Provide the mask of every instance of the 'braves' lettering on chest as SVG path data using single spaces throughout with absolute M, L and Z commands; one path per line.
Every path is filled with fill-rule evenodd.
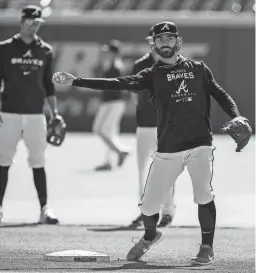
M 40 59 L 36 58 L 35 59 L 31 51 L 32 50 L 29 50 L 22 55 L 22 57 L 12 58 L 11 59 L 11 64 L 15 65 L 16 64 L 21 64 L 32 65 L 42 67 L 44 65 L 44 61 Z
M 176 73 L 178 72 L 168 73 L 167 75 L 167 80 L 170 81 L 178 79 L 193 79 L 194 77 L 194 76 L 193 72 L 184 72 Z

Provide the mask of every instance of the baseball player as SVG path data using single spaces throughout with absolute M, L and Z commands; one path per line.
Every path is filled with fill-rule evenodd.
M 143 193 L 143 191 L 148 171 L 151 161 L 151 157 L 156 150 L 157 142 L 157 128 L 156 108 L 149 102 L 148 97 L 148 90 L 138 92 L 137 96 L 136 94 L 131 94 L 136 96 L 135 100 L 137 101 L 136 112 L 136 121 L 137 129 L 136 127 L 137 145 L 137 161 L 139 176 L 139 200 Z M 137 60 L 134 65 L 132 70 L 132 74 L 136 74 L 146 68 L 151 67 L 154 63 L 158 61 L 158 54 L 153 50 L 152 43 L 153 42 L 152 37 L 153 27 L 151 27 L 147 36 L 146 39 L 148 42 L 151 49 L 150 52 L 146 53 L 143 57 Z M 160 212 L 161 219 L 158 225 L 159 227 L 163 227 L 168 225 L 172 223 L 175 213 L 176 205 L 174 201 L 174 186 L 173 186 L 166 201 L 163 203 L 161 213 Z M 133 227 L 137 227 L 143 225 L 141 214 L 134 220 L 132 222 L 130 226 Z
M 117 92 L 109 90 L 103 90 L 102 92 L 101 103 L 100 107 L 95 117 L 93 125 L 93 132 L 99 136 L 107 146 L 105 161 L 102 165 L 96 167 L 95 170 L 98 171 L 106 171 L 112 169 L 111 158 L 111 152 L 116 153 L 118 157 L 118 161 L 117 165 L 122 166 L 129 153 L 127 147 L 122 144 L 119 137 L 121 119 L 124 113 L 126 104 L 124 100 L 123 91 Z M 120 41 L 116 40 L 111 40 L 110 42 L 102 47 L 99 58 L 99 62 L 95 69 L 95 76 L 100 77 L 112 78 L 121 76 L 123 72 L 124 68 L 124 64 L 120 56 Z
M 52 76 L 52 66 L 53 58 L 51 46 L 43 41 L 37 34 L 40 27 L 43 22 L 41 9 L 36 6 L 30 5 L 23 8 L 20 24 L 20 32 L 9 39 L 0 43 L 0 79 L 3 83 L 3 89 L 1 97 L 2 105 L 0 115 L 1 120 L 0 129 L 0 223 L 3 219 L 3 200 L 8 180 L 8 172 L 13 161 L 18 142 L 23 139 L 28 151 L 28 159 L 29 165 L 32 169 L 34 182 L 38 195 L 41 211 L 39 222 L 43 224 L 56 224 L 59 222 L 49 207 L 47 201 L 47 188 L 45 167 L 46 131 L 46 121 L 43 112 L 43 107 L 46 97 L 52 113 L 53 117 L 59 117 L 56 102 L 55 90 L 51 80 Z
M 179 52 L 182 41 L 175 23 L 166 21 L 158 23 L 153 27 L 153 43 L 154 49 L 159 56 L 159 61 L 150 68 L 145 69 L 135 75 L 111 79 L 101 79 L 79 78 L 65 72 L 58 72 L 53 75 L 53 83 L 61 83 L 94 89 L 117 90 L 123 89 L 140 91 L 146 89 L 150 91 L 150 99 L 157 109 L 157 150 L 154 154 L 147 178 L 140 206 L 145 232 L 141 239 L 129 251 L 126 258 L 130 261 L 135 261 L 141 258 L 151 248 L 163 239 L 163 232 L 157 228 L 160 207 L 177 179 L 186 166 L 190 175 L 193 187 L 194 201 L 198 206 L 198 216 L 201 229 L 202 240 L 199 251 L 191 260 L 192 264 L 208 265 L 214 260 L 213 242 L 216 218 L 216 211 L 212 186 L 213 166 L 213 156 L 212 135 L 210 113 L 211 96 L 219 103 L 222 108 L 232 119 L 247 120 L 240 115 L 236 104 L 227 92 L 218 85 L 211 71 L 204 62 L 191 60 L 183 57 Z M 244 128 L 248 131 L 249 125 L 245 125 L 236 135 L 241 135 Z M 248 137 L 242 146 L 247 144 Z

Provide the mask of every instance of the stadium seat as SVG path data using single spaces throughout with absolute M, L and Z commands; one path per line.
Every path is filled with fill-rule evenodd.
M 176 10 L 177 4 L 178 1 L 176 0 L 163 0 L 161 4 L 160 5 L 159 9 L 164 10 Z
M 130 10 L 134 11 L 147 10 L 184 11 L 217 11 L 250 12 L 254 12 L 253 8 L 255 4 L 255 0 L 52 0 L 50 4 L 53 9 L 59 10 L 63 9 L 86 10 Z M 7 8 L 20 9 L 26 5 L 31 4 L 39 5 L 40 0 L 0 0 L 0 8 Z

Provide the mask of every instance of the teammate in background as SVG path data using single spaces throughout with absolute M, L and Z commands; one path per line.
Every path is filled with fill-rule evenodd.
M 163 239 L 163 232 L 157 228 L 160 208 L 180 174 L 187 168 L 191 178 L 193 187 L 194 201 L 198 206 L 198 216 L 201 229 L 202 240 L 199 251 L 191 260 L 192 264 L 206 265 L 212 263 L 214 257 L 213 244 L 216 220 L 216 211 L 212 186 L 213 168 L 213 152 L 215 148 L 212 144 L 212 135 L 210 111 L 211 107 L 211 96 L 219 103 L 222 108 L 232 119 L 241 118 L 237 105 L 227 92 L 220 87 L 214 78 L 211 71 L 204 62 L 195 61 L 184 57 L 178 53 L 182 43 L 182 39 L 179 35 L 177 27 L 173 22 L 160 22 L 153 27 L 153 46 L 160 59 L 155 65 L 142 71 L 135 75 L 109 79 L 78 78 L 66 72 L 58 72 L 53 75 L 53 83 L 66 84 L 93 89 L 120 90 L 124 89 L 134 91 L 149 90 L 151 102 L 157 107 L 157 150 L 154 154 L 152 163 L 150 167 L 140 206 L 145 232 L 141 239 L 130 249 L 126 257 L 130 261 L 140 260 L 148 250 Z
M 151 157 L 156 150 L 157 144 L 157 124 L 156 109 L 148 99 L 149 95 L 148 90 L 142 91 L 137 94 L 131 94 L 137 96 L 133 99 L 137 100 L 136 115 L 136 121 L 137 129 L 136 127 L 137 145 L 137 161 L 139 176 L 139 200 L 141 200 L 146 180 L 146 178 L 149 168 L 151 160 L 152 161 Z M 142 57 L 136 61 L 133 67 L 132 72 L 134 75 L 146 68 L 149 68 L 155 63 L 159 60 L 158 54 L 153 50 L 153 38 L 152 40 L 153 27 L 151 27 L 147 36 L 146 39 L 148 42 L 151 50 Z M 172 223 L 175 212 L 176 207 L 174 198 L 175 186 L 173 186 L 166 200 L 162 205 L 161 213 L 161 220 L 158 226 L 163 227 L 168 225 Z M 143 225 L 141 214 L 131 223 L 130 227 L 135 227 Z
M 96 167 L 95 171 L 112 170 L 111 157 L 111 153 L 113 152 L 117 154 L 118 158 L 117 166 L 122 166 L 128 154 L 128 148 L 121 143 L 119 133 L 120 135 L 120 127 L 121 119 L 124 113 L 126 105 L 124 98 L 124 93 L 121 91 L 118 92 L 110 90 L 104 90 L 102 92 L 100 108 L 96 114 L 93 125 L 93 132 L 101 138 L 106 145 L 106 152 L 103 164 Z M 124 70 L 124 64 L 120 56 L 120 41 L 116 40 L 111 40 L 108 44 L 104 45 L 101 49 L 97 66 L 94 69 L 94 76 L 99 77 L 114 78 L 122 75 Z
M 46 138 L 47 129 L 45 117 L 43 113 L 43 108 L 46 98 L 52 113 L 53 118 L 59 116 L 58 113 L 54 86 L 51 81 L 52 75 L 52 66 L 53 58 L 51 46 L 43 41 L 37 34 L 40 27 L 43 22 L 41 8 L 31 5 L 23 8 L 20 24 L 20 32 L 7 40 L 0 42 L 0 82 L 3 81 L 3 90 L 1 98 L 2 105 L 0 115 L 0 223 L 3 219 L 3 201 L 8 179 L 8 172 L 13 162 L 18 142 L 23 139 L 28 151 L 28 159 L 29 165 L 32 169 L 34 182 L 38 195 L 41 211 L 39 222 L 45 224 L 56 224 L 59 222 L 50 209 L 47 202 L 47 185 L 45 167 L 45 150 L 47 145 Z M 23 181 L 16 181 L 20 183 Z

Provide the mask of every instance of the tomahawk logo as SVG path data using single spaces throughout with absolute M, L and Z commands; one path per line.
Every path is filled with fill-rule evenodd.
M 31 50 L 28 50 L 24 55 L 23 53 L 23 57 L 27 57 L 32 58 L 33 56 Z
M 162 30 L 167 29 L 165 30 L 169 30 L 169 25 L 167 23 L 160 29 Z
M 186 85 L 184 80 L 183 80 L 180 85 L 179 88 L 176 92 L 178 94 L 179 94 L 181 90 L 186 93 L 188 93 L 187 85 Z

